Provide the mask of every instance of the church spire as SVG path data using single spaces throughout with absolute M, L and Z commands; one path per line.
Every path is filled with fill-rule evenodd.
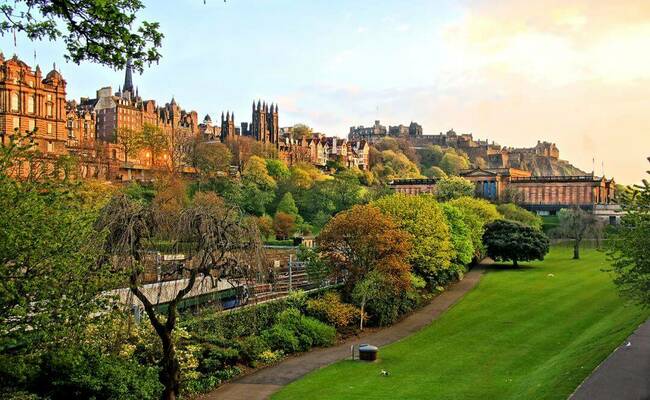
M 124 82 L 123 89 L 126 93 L 126 91 L 133 93 L 132 67 L 131 61 L 130 57 L 127 61 L 125 71 L 125 78 Z

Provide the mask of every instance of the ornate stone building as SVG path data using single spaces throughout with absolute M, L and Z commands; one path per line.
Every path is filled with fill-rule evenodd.
M 22 136 L 29 132 L 33 132 L 32 140 L 35 148 L 45 155 L 50 155 L 54 156 L 68 154 L 65 145 L 68 138 L 66 123 L 66 82 L 55 67 L 43 77 L 40 67 L 36 66 L 35 71 L 16 56 L 6 60 L 0 52 L 0 138 L 3 143 L 8 143 L 10 135 L 18 131 Z

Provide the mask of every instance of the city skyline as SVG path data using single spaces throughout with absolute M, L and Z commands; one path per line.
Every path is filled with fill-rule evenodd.
M 428 135 L 451 129 L 508 146 L 531 146 L 539 139 L 557 143 L 563 157 L 582 169 L 600 174 L 603 162 L 606 174 L 623 183 L 634 183 L 643 178 L 650 137 L 645 131 L 650 125 L 644 92 L 648 89 L 650 58 L 644 55 L 643 45 L 650 37 L 650 26 L 643 20 L 650 15 L 650 8 L 640 2 L 593 6 L 584 1 L 565 6 L 555 0 L 538 7 L 523 7 L 510 0 L 495 8 L 480 0 L 461 4 L 414 2 L 407 7 L 388 1 L 381 8 L 370 2 L 297 4 L 287 1 L 253 3 L 249 1 L 190 1 L 147 3 L 143 18 L 160 21 L 164 37 L 161 61 L 133 77 L 143 97 L 165 104 L 174 97 L 183 108 L 217 119 L 223 110 L 233 110 L 239 123 L 250 119 L 250 101 L 259 98 L 280 104 L 282 127 L 302 122 L 330 135 L 345 137 L 351 125 L 370 125 L 377 118 L 387 125 L 421 123 Z M 110 85 L 116 92 L 124 73 L 96 65 L 64 63 L 62 43 L 31 42 L 18 35 L 15 47 L 12 38 L 4 37 L 1 50 L 9 57 L 15 52 L 30 65 L 35 60 L 47 71 L 55 61 L 68 83 L 68 100 L 94 96 L 97 89 Z

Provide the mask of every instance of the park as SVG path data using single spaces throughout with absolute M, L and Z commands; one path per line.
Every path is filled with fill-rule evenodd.
M 567 398 L 588 375 L 648 317 L 647 312 L 621 299 L 615 291 L 605 254 L 594 249 L 586 250 L 580 260 L 571 260 L 571 248 L 556 246 L 544 260 L 527 263 L 518 268 L 499 264 L 488 265 L 477 287 L 437 320 L 419 332 L 380 350 L 380 362 L 342 361 L 322 370 L 316 371 L 282 389 L 272 399 L 341 399 L 358 398 L 391 399 L 397 398 L 422 399 L 563 399 Z M 390 376 L 381 376 L 381 370 L 390 371 Z

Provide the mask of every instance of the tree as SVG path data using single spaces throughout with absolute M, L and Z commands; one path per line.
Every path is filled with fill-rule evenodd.
M 483 199 L 465 197 L 451 200 L 447 203 L 460 209 L 462 218 L 470 232 L 475 257 L 481 259 L 484 249 L 482 238 L 486 224 L 501 218 L 501 216 L 494 205 Z
M 374 270 L 368 273 L 361 281 L 356 284 L 353 290 L 352 295 L 355 301 L 359 303 L 360 307 L 360 330 L 363 330 L 364 322 L 366 316 L 365 309 L 367 302 L 375 299 L 380 298 L 387 288 L 386 282 L 378 271 Z
M 264 159 L 257 156 L 251 156 L 245 166 L 242 175 L 242 205 L 247 212 L 257 215 L 261 215 L 265 213 L 269 204 L 273 201 L 277 184 L 275 180 L 268 173 Z
M 51 41 L 62 39 L 66 45 L 67 51 L 65 58 L 78 64 L 86 60 L 98 63 L 114 68 L 123 68 L 127 60 L 131 60 L 137 69 L 142 70 L 145 63 L 159 62 L 161 55 L 158 50 L 161 45 L 163 35 L 159 30 L 159 24 L 155 22 L 142 21 L 133 29 L 138 13 L 144 6 L 140 0 L 58 0 L 54 1 L 38 0 L 19 0 L 0 4 L 0 10 L 5 18 L 0 24 L 0 32 L 3 36 L 18 32 L 24 33 L 31 41 L 47 39 Z
M 276 212 L 283 212 L 292 216 L 297 217 L 299 214 L 298 209 L 291 193 L 292 192 L 285 193 L 277 207 Z
M 431 166 L 431 167 L 424 169 L 423 172 L 424 175 L 430 178 L 435 178 L 442 179 L 447 178 L 447 174 L 440 168 L 436 166 Z
M 263 216 L 257 217 L 257 222 L 258 228 L 262 237 L 262 238 L 266 239 L 270 237 L 274 233 L 273 224 L 273 220 L 270 216 L 266 215 L 261 215 Z
M 451 262 L 460 266 L 466 266 L 471 262 L 474 255 L 474 247 L 472 241 L 472 233 L 470 228 L 467 224 L 461 209 L 448 203 L 442 203 L 441 206 L 450 229 L 450 234 L 454 252 L 452 254 Z
M 487 250 L 487 255 L 495 260 L 512 261 L 514 266 L 518 266 L 518 261 L 526 261 L 538 259 L 542 260 L 549 250 L 549 240 L 541 231 L 525 225 L 518 222 L 505 220 L 497 220 L 487 225 L 483 236 L 483 240 Z
M 96 225 L 97 229 L 108 232 L 104 250 L 110 255 L 103 260 L 113 269 L 129 273 L 129 289 L 142 304 L 149 320 L 161 342 L 162 348 L 159 379 L 164 386 L 162 398 L 166 400 L 174 399 L 178 396 L 181 371 L 173 335 L 179 318 L 178 305 L 194 286 L 198 279 L 209 279 L 214 285 L 220 278 L 250 278 L 261 270 L 262 261 L 259 234 L 254 223 L 248 219 L 236 208 L 228 205 L 214 193 L 198 193 L 191 204 L 182 210 L 177 221 L 177 229 L 172 231 L 175 236 L 162 237 L 177 244 L 180 239 L 191 247 L 185 251 L 187 261 L 178 264 L 172 274 L 186 277 L 164 310 L 157 307 L 156 301 L 149 298 L 142 285 L 146 249 L 156 245 L 152 238 L 161 239 L 161 234 L 152 215 L 153 211 L 145 204 L 133 201 L 123 195 L 116 195 L 104 209 Z
M 596 217 L 591 213 L 585 211 L 578 207 L 567 209 L 561 209 L 558 213 L 558 226 L 554 232 L 559 237 L 573 240 L 573 259 L 580 259 L 579 251 L 582 240 L 587 237 L 597 232 L 601 227 Z
M 542 226 L 542 221 L 541 217 L 536 214 L 526 210 L 512 203 L 506 203 L 497 205 L 497 210 L 506 220 L 516 221 L 528 226 L 541 230 Z
M 440 201 L 446 201 L 462 197 L 470 197 L 474 195 L 475 189 L 475 185 L 467 179 L 457 176 L 452 176 L 450 177 L 441 179 L 436 184 L 436 198 Z
M 289 238 L 295 232 L 296 228 L 296 220 L 295 216 L 286 213 L 279 210 L 275 215 L 273 222 L 273 228 L 276 234 L 276 237 L 283 240 Z
M 144 124 L 140 139 L 141 146 L 149 150 L 151 161 L 151 167 L 155 166 L 156 162 L 156 156 L 168 148 L 169 142 L 168 138 L 159 127 L 149 124 Z
M 640 304 L 646 307 L 650 306 L 650 183 L 644 179 L 641 184 L 628 188 L 618 196 L 625 214 L 621 219 L 621 224 L 612 236 L 608 244 L 608 254 L 612 262 L 612 266 L 615 276 L 614 281 L 623 294 L 635 300 Z
M 449 175 L 458 175 L 463 170 L 469 168 L 470 164 L 468 159 L 466 157 L 452 153 L 453 152 L 446 152 L 442 158 L 440 162 L 439 166 L 443 171 Z
M 420 158 L 421 165 L 424 167 L 440 166 L 439 165 L 444 155 L 444 152 L 440 145 L 429 145 L 424 148 L 418 151 Z
M 276 159 L 266 159 L 266 167 L 269 174 L 271 176 L 277 181 L 289 178 L 290 174 L 289 168 L 287 166 L 283 161 Z
M 291 134 L 294 139 L 300 139 L 304 137 L 309 138 L 313 135 L 313 131 L 310 127 L 305 124 L 300 123 L 295 125 L 294 125 L 291 130 Z
M 428 195 L 414 196 L 403 194 L 395 194 L 380 199 L 371 203 L 392 219 L 399 228 L 409 233 L 412 239 L 411 251 L 407 259 L 411 264 L 413 272 L 428 279 L 435 278 L 440 272 L 449 268 L 453 249 L 451 241 L 449 228 L 445 217 L 441 208 L 432 196 Z
M 46 351 L 82 342 L 84 328 L 105 308 L 107 299 L 97 295 L 114 285 L 124 276 L 97 268 L 97 264 L 102 255 L 102 232 L 95 232 L 93 225 L 96 214 L 94 207 L 83 202 L 87 188 L 44 175 L 37 181 L 14 179 L 13 167 L 32 155 L 31 145 L 23 146 L 12 141 L 0 146 L 0 333 L 0 388 L 13 387 L 21 382 L 4 380 L 21 372 L 20 381 L 29 379 L 25 374 L 27 364 L 38 362 L 38 358 Z
M 139 149 L 140 149 L 141 143 L 139 135 L 133 130 L 129 128 L 123 128 L 118 129 L 116 133 L 116 140 L 118 144 L 122 147 L 124 154 L 125 160 L 125 164 L 128 163 L 128 156 L 136 156 Z
M 227 146 L 221 143 L 206 142 L 195 138 L 190 142 L 189 151 L 187 154 L 187 162 L 195 168 L 201 180 L 206 180 L 215 178 L 218 176 L 227 176 L 233 157 Z
M 407 261 L 411 247 L 411 236 L 406 232 L 400 229 L 393 219 L 383 214 L 377 207 L 369 205 L 358 205 L 336 215 L 323 229 L 317 239 L 318 251 L 323 258 L 332 268 L 333 272 L 341 277 L 344 282 L 344 292 L 349 296 L 357 282 L 363 279 L 370 271 L 375 270 L 382 274 L 389 283 L 391 287 L 397 290 L 407 290 L 410 286 L 410 267 Z

